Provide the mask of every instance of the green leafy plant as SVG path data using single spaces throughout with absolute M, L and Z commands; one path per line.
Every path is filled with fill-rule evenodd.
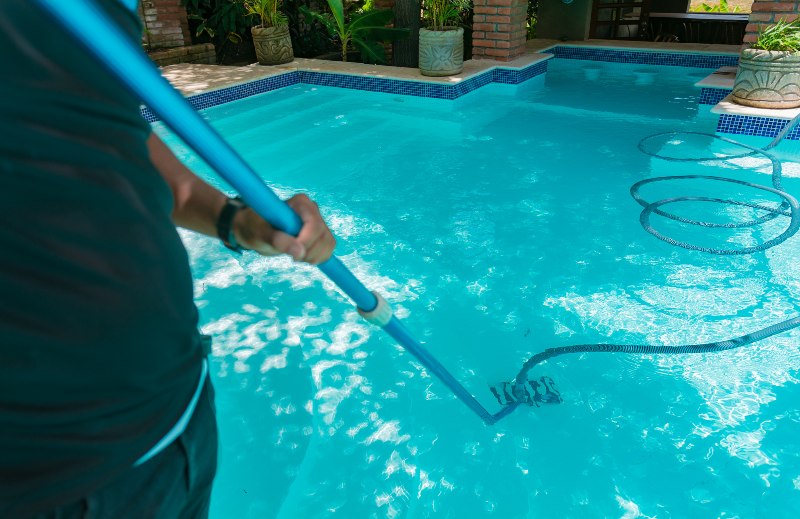
M 423 10 L 423 19 L 428 29 L 436 31 L 446 30 L 450 27 L 456 27 L 461 25 L 464 15 L 470 8 L 470 0 L 423 0 L 422 4 Z
M 238 43 L 245 32 L 252 25 L 246 12 L 243 3 L 229 0 L 184 0 L 188 18 L 199 21 L 196 30 L 196 36 L 206 34 L 215 42 L 220 39 L 230 39 L 230 41 Z
M 699 5 L 693 6 L 690 10 L 690 12 L 703 12 L 726 13 L 735 13 L 740 11 L 740 6 L 735 6 L 731 7 L 726 0 L 719 0 L 721 1 L 717 4 L 712 5 L 705 2 Z
M 760 32 L 752 48 L 770 51 L 783 51 L 795 53 L 800 52 L 800 17 L 791 22 L 786 22 L 784 18 Z
M 244 6 L 246 11 L 249 16 L 254 16 L 258 18 L 260 22 L 259 26 L 265 28 L 286 25 L 288 22 L 287 16 L 280 10 L 281 6 L 281 0 L 244 0 Z
M 296 57 L 312 58 L 339 48 L 333 45 L 332 39 L 328 34 L 327 30 L 321 30 L 317 23 L 308 23 L 305 16 L 301 11 L 301 6 L 308 6 L 313 0 L 283 0 L 283 8 L 288 18 L 290 32 Z
M 529 0 L 527 5 L 526 28 L 526 40 L 530 40 L 536 38 L 536 30 L 538 19 L 538 0 Z
M 350 16 L 346 16 L 342 0 L 326 0 L 332 13 L 320 13 L 312 11 L 304 6 L 300 6 L 300 11 L 306 15 L 308 21 L 316 20 L 325 27 L 332 36 L 339 39 L 341 46 L 342 61 L 347 61 L 347 52 L 351 43 L 361 54 L 364 61 L 374 63 L 386 63 L 384 48 L 379 42 L 393 40 L 407 37 L 409 33 L 408 29 L 391 28 L 385 27 L 393 19 L 393 13 L 391 9 L 369 9 L 354 13 Z
M 241 1 L 225 0 L 183 0 L 189 19 L 196 25 L 195 36 L 199 41 L 209 41 L 215 44 L 218 62 L 222 61 L 223 57 L 230 47 L 239 45 L 243 40 L 249 37 L 249 32 L 252 22 Z

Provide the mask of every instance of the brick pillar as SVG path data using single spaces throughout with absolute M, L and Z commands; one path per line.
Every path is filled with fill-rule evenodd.
M 800 1 L 791 1 L 755 0 L 752 6 L 752 12 L 749 17 L 749 22 L 745 30 L 744 42 L 746 45 L 754 42 L 757 38 L 758 32 L 780 20 L 792 21 L 800 16 Z
M 149 44 L 151 49 L 178 47 L 191 44 L 187 13 L 180 0 L 143 0 L 140 5 L 139 13 L 145 28 L 144 40 Z
M 511 61 L 523 53 L 525 49 L 526 39 L 526 28 L 527 0 L 474 0 L 473 31 L 473 59 L 493 59 L 499 61 Z

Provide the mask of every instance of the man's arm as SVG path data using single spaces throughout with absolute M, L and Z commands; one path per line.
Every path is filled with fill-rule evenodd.
M 335 246 L 335 240 L 320 214 L 317 205 L 304 194 L 299 194 L 286 201 L 300 215 L 303 225 L 297 238 L 275 229 L 249 208 L 237 213 L 233 223 L 234 233 L 238 243 L 245 248 L 254 250 L 264 255 L 287 253 L 296 260 L 315 264 L 322 263 L 330 257 Z M 216 236 L 216 222 L 227 199 L 225 195 L 206 183 L 184 166 L 155 134 L 151 133 L 147 142 L 151 161 L 171 188 L 174 198 L 173 220 L 176 225 L 211 236 Z

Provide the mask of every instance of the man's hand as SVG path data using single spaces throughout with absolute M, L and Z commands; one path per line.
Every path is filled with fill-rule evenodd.
M 275 229 L 250 208 L 238 212 L 233 223 L 234 231 L 237 241 L 242 247 L 256 251 L 267 256 L 285 253 L 291 255 L 294 260 L 316 265 L 325 261 L 331 257 L 335 246 L 335 239 L 321 216 L 317 205 L 306 194 L 297 194 L 285 202 L 298 213 L 303 223 L 299 235 L 295 238 L 288 234 Z
M 322 263 L 331 257 L 335 244 L 335 239 L 320 215 L 317 205 L 304 194 L 299 194 L 286 201 L 298 213 L 302 222 L 300 233 L 296 238 L 275 229 L 249 208 L 237 212 L 233 222 L 233 228 L 237 242 L 244 248 L 254 250 L 264 255 L 290 254 L 295 260 L 315 264 Z M 151 133 L 148 142 L 151 161 L 170 187 L 174 197 L 173 220 L 178 226 L 215 237 L 218 216 L 227 198 L 224 194 L 206 183 L 184 166 L 155 134 Z

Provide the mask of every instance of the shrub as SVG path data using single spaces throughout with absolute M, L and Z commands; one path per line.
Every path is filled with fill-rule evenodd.
M 752 48 L 770 51 L 800 52 L 800 17 L 791 22 L 787 22 L 783 19 L 760 32 L 758 37 Z

